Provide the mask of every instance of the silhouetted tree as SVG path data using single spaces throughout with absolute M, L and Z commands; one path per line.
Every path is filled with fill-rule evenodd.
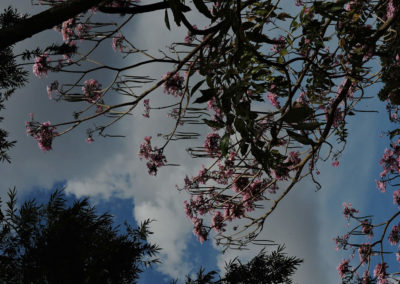
M 226 272 L 224 277 L 219 276 L 218 280 L 214 279 L 218 275 L 216 271 L 211 271 L 206 274 L 204 269 L 200 268 L 196 276 L 196 279 L 191 279 L 191 277 L 187 276 L 185 284 L 280 284 L 284 283 L 286 284 L 293 283 L 291 277 L 296 270 L 298 265 L 304 261 L 294 256 L 287 256 L 283 251 L 285 246 L 280 246 L 270 254 L 268 254 L 263 250 L 256 256 L 246 264 L 242 264 L 237 258 L 226 265 Z
M 86 198 L 75 201 L 72 205 L 68 206 L 62 190 L 56 190 L 51 196 L 47 204 L 37 204 L 35 200 L 27 201 L 18 209 L 16 202 L 16 190 L 9 190 L 9 200 L 0 212 L 0 283 L 12 284 L 17 283 L 55 283 L 59 284 L 66 283 L 135 283 L 143 268 L 157 262 L 156 256 L 159 250 L 158 246 L 147 242 L 150 220 L 145 221 L 136 229 L 125 223 L 125 233 L 120 232 L 119 227 L 113 226 L 112 216 L 108 213 L 99 215 Z

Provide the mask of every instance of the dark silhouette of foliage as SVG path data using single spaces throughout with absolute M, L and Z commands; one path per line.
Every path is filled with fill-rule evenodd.
M 16 189 L 8 191 L 9 198 L 4 209 L 0 213 L 0 283 L 14 284 L 21 283 L 55 283 L 59 284 L 66 283 L 135 283 L 144 268 L 159 261 L 156 257 L 159 250 L 157 246 L 148 242 L 147 237 L 150 233 L 149 228 L 150 220 L 145 221 L 137 228 L 133 228 L 125 223 L 126 233 L 121 233 L 118 227 L 113 226 L 113 220 L 111 215 L 107 213 L 98 215 L 94 207 L 90 205 L 87 198 L 81 199 L 68 206 L 64 197 L 63 190 L 56 190 L 51 196 L 47 204 L 37 204 L 35 200 L 27 201 L 18 209 L 16 202 Z
M 235 259 L 226 265 L 226 271 L 225 276 L 216 280 L 217 272 L 213 271 L 206 273 L 204 269 L 200 268 L 196 276 L 196 279 L 191 279 L 191 277 L 187 276 L 185 284 L 284 284 L 282 283 L 288 284 L 293 283 L 291 277 L 303 260 L 292 256 L 287 256 L 283 251 L 285 246 L 280 246 L 269 254 L 267 254 L 264 249 L 256 256 L 246 264 L 242 264 L 238 259 Z

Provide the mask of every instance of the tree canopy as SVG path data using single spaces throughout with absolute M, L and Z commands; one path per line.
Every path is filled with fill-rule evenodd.
M 113 218 L 109 213 L 98 214 L 87 198 L 78 200 L 71 205 L 67 204 L 62 190 L 57 190 L 51 195 L 47 204 L 37 204 L 35 200 L 26 201 L 18 208 L 15 189 L 9 191 L 9 199 L 0 213 L 0 283 L 129 283 L 135 283 L 145 267 L 158 262 L 157 255 L 159 250 L 158 246 L 148 242 L 147 238 L 150 233 L 149 228 L 150 220 L 145 221 L 137 229 L 125 223 L 125 233 L 113 225 Z
M 251 243 L 259 243 L 257 237 L 263 228 L 265 221 L 301 180 L 308 178 L 320 189 L 318 164 L 328 160 L 337 167 L 349 134 L 347 127 L 348 119 L 360 111 L 356 106 L 367 97 L 366 92 L 371 85 L 380 87 L 378 97 L 386 103 L 389 121 L 398 123 L 399 85 L 395 77 L 400 69 L 399 31 L 400 23 L 399 0 L 379 0 L 295 1 L 290 10 L 282 1 L 238 1 L 170 0 L 150 4 L 132 0 L 85 1 L 79 0 L 42 0 L 33 3 L 50 6 L 48 10 L 34 16 L 21 16 L 11 9 L 3 13 L 0 32 L 2 73 L 7 74 L 1 81 L 3 99 L 23 84 L 27 74 L 16 61 L 30 60 L 36 77 L 44 78 L 48 72 L 73 73 L 77 77 L 68 82 L 52 81 L 47 88 L 48 96 L 57 101 L 75 102 L 78 107 L 71 120 L 58 123 L 36 121 L 33 115 L 26 125 L 27 133 L 35 139 L 43 151 L 51 150 L 55 139 L 90 121 L 105 117 L 108 122 L 88 130 L 87 142 L 93 142 L 96 135 L 108 137 L 107 128 L 133 112 L 144 110 L 143 116 L 151 119 L 151 112 L 167 108 L 176 125 L 169 131 L 162 129 L 164 141 L 156 147 L 150 132 L 139 148 L 139 158 L 145 161 L 150 175 L 156 175 L 161 168 L 173 164 L 166 151 L 168 144 L 176 140 L 204 138 L 201 146 L 194 140 L 188 151 L 192 158 L 207 158 L 208 163 L 194 176 L 185 178 L 180 189 L 190 194 L 184 208 L 193 223 L 194 232 L 202 243 L 213 235 L 221 246 L 242 248 Z M 133 39 L 124 34 L 124 28 L 139 13 L 150 13 L 157 10 L 165 10 L 165 25 L 172 30 L 172 21 L 178 26 L 184 25 L 189 32 L 183 39 L 157 54 L 152 54 L 137 47 Z M 378 189 L 384 191 L 391 185 L 396 186 L 399 175 L 399 131 L 396 127 L 387 133 L 392 142 L 381 161 L 384 170 L 377 182 Z M 375 267 L 374 278 L 366 268 L 364 277 L 386 283 L 388 276 L 382 246 L 376 251 L 355 243 L 350 246 L 365 249 L 359 265 L 350 270 L 349 260 L 344 260 L 337 268 L 344 281 L 356 279 L 358 269 L 373 256 L 380 255 L 380 262 Z M 61 33 L 63 44 L 49 43 L 45 46 L 13 56 L 12 45 L 52 26 Z M 336 239 L 343 249 L 350 245 L 348 236 L 359 233 L 368 237 L 375 227 L 369 217 L 356 217 L 357 210 L 345 203 L 345 216 L 356 220 L 358 226 L 345 237 Z M 127 58 L 136 58 L 135 63 L 122 66 L 105 65 L 95 58 L 95 50 L 107 44 Z M 145 64 L 169 65 L 171 70 L 159 79 L 147 74 L 136 76 L 131 73 Z M 202 30 L 186 16 L 191 9 L 202 16 L 207 26 Z M 159 107 L 156 94 L 159 87 L 163 87 L 165 95 L 170 97 L 170 103 Z M 105 86 L 94 77 L 96 72 L 103 72 L 115 78 Z M 14 144 L 6 140 L 7 132 L 2 132 L 2 157 L 7 160 L 6 150 Z M 115 24 L 96 20 L 103 14 L 118 14 Z M 209 133 L 203 137 L 192 127 L 199 124 L 209 127 Z M 126 97 L 122 103 L 110 104 L 110 97 L 117 94 Z M 391 232 L 390 242 L 395 244 L 399 242 L 397 225 Z M 394 191 L 394 202 L 399 204 L 399 191 Z M 386 228 L 397 217 L 397 213 L 386 222 Z M 369 246 L 381 245 L 386 229 L 381 239 Z M 238 218 L 247 222 L 235 225 Z

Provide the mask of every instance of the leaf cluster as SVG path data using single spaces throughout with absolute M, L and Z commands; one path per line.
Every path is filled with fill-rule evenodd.
M 125 223 L 125 233 L 121 233 L 118 227 L 114 227 L 112 217 L 109 213 L 98 214 L 87 198 L 75 201 L 71 206 L 67 205 L 63 190 L 56 190 L 51 196 L 47 204 L 37 204 L 35 200 L 26 201 L 18 209 L 15 188 L 8 193 L 9 199 L 0 213 L 0 283 L 115 283 L 135 283 L 144 267 L 159 261 L 155 257 L 159 250 L 158 246 L 148 243 L 147 236 L 151 233 L 148 228 L 150 221 L 146 221 L 138 228 L 133 228 Z

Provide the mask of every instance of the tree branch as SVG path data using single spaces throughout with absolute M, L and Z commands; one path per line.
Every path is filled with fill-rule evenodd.
M 5 48 L 45 30 L 50 29 L 57 25 L 58 25 L 67 20 L 74 17 L 79 14 L 85 12 L 89 9 L 102 3 L 105 0 L 71 0 L 51 8 L 43 12 L 21 21 L 13 26 L 5 29 L 0 29 L 0 50 Z

